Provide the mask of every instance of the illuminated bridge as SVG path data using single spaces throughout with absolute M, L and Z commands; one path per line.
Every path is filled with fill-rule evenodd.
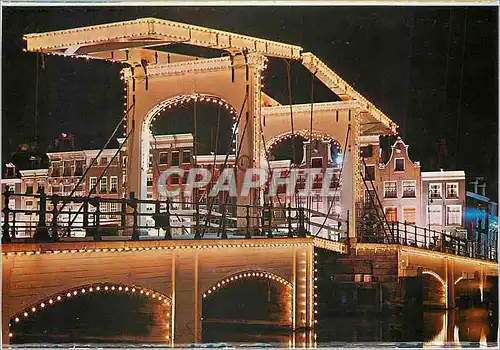
M 415 277 L 437 284 L 441 292 L 434 302 L 444 307 L 453 307 L 456 293 L 465 282 L 482 293 L 489 288 L 488 277 L 497 276 L 498 263 L 477 256 L 459 240 L 435 232 L 434 243 L 418 240 L 419 229 L 394 229 L 384 223 L 378 243 L 366 243 L 358 239 L 359 205 L 364 199 L 360 136 L 395 134 L 397 125 L 311 53 L 304 53 L 300 47 L 257 38 L 153 18 L 25 35 L 27 51 L 73 58 L 95 59 L 128 65 L 122 71 L 126 100 L 125 112 L 115 130 L 126 130 L 122 144 L 126 157 L 126 198 L 99 198 L 93 195 L 58 197 L 41 192 L 34 194 L 4 192 L 2 238 L 2 343 L 26 343 L 50 333 L 49 323 L 66 314 L 65 322 L 75 322 L 70 316 L 79 300 L 88 309 L 110 306 L 113 300 L 122 300 L 121 307 L 134 309 L 139 314 L 134 321 L 146 320 L 144 332 L 121 337 L 121 341 L 150 342 L 178 345 L 204 341 L 203 330 L 212 323 L 239 323 L 281 327 L 293 335 L 290 345 L 315 343 L 314 327 L 318 321 L 318 303 L 319 253 L 327 250 L 339 266 L 350 270 L 336 273 L 335 284 L 343 278 L 351 282 L 371 284 L 375 277 L 396 291 L 405 279 Z M 236 121 L 234 137 L 238 136 L 236 177 L 239 194 L 246 168 L 268 168 L 268 147 L 287 137 L 300 135 L 310 140 L 327 138 L 342 146 L 341 185 L 336 185 L 339 211 L 334 216 L 330 211 L 332 205 L 323 213 L 299 206 L 267 207 L 262 191 L 254 189 L 236 199 L 231 213 L 214 209 L 213 203 L 196 201 L 176 207 L 163 198 L 147 199 L 147 176 L 152 134 L 149 127 L 162 112 L 185 101 L 197 101 L 207 99 L 231 110 Z M 298 61 L 338 97 L 340 101 L 283 106 L 262 91 L 261 81 L 269 58 Z M 156 48 L 178 43 L 219 50 L 225 55 L 216 58 L 194 57 L 160 50 Z M 40 204 L 36 210 L 10 210 L 9 197 L 33 197 Z M 96 339 L 117 340 L 98 328 L 95 333 L 84 334 L 79 338 L 90 342 Z M 37 219 L 34 231 L 27 230 L 18 214 L 34 215 Z M 104 236 L 101 229 L 112 221 L 118 232 L 118 236 Z M 118 203 L 116 212 L 103 212 L 100 203 Z M 369 261 L 370 269 L 360 273 L 357 264 Z M 109 327 L 126 322 L 126 318 L 117 317 Z M 147 218 L 152 218 L 154 225 L 146 225 Z M 387 298 L 402 298 L 395 292 Z M 110 312 L 121 316 L 121 308 Z M 95 189 L 107 167 L 94 184 Z

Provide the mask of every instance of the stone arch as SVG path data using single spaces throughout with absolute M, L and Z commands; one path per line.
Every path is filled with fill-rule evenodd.
M 220 288 L 223 288 L 235 281 L 241 280 L 258 279 L 268 279 L 282 284 L 288 288 L 293 288 L 293 284 L 291 282 L 277 274 L 266 271 L 258 270 L 245 270 L 240 272 L 229 275 L 215 283 L 208 288 L 203 292 L 203 299 L 208 297 L 215 292 Z
M 310 130 L 302 129 L 298 129 L 300 130 L 295 130 L 293 134 L 289 131 L 276 135 L 268 140 L 265 145 L 265 150 L 269 151 L 282 141 L 288 138 L 297 137 L 302 137 L 308 140 L 310 139 L 315 140 L 321 140 L 332 141 L 336 143 L 341 151 L 343 147 L 334 137 L 325 132 L 314 130 L 312 132 L 312 138 L 311 135 Z
M 59 305 L 65 301 L 72 300 L 80 296 L 85 295 L 104 293 L 116 293 L 134 295 L 138 295 L 155 300 L 167 310 L 166 319 L 167 324 L 165 338 L 168 343 L 174 338 L 172 332 L 173 328 L 172 323 L 173 305 L 171 297 L 157 291 L 137 285 L 129 285 L 118 283 L 103 282 L 101 283 L 92 283 L 70 288 L 43 298 L 31 304 L 9 317 L 9 337 L 11 338 L 15 336 L 11 330 L 16 324 L 20 324 L 29 317 L 34 315 L 41 310 L 47 309 L 54 306 Z
M 422 273 L 423 276 L 428 276 L 432 277 L 431 280 L 438 282 L 438 284 L 442 286 L 442 294 L 444 295 L 439 296 L 439 291 L 432 288 L 429 290 L 430 286 L 423 281 L 424 294 L 424 298 L 423 302 L 429 306 L 434 307 L 441 307 L 443 306 L 447 308 L 448 304 L 448 289 L 446 281 L 437 273 L 431 270 L 423 270 Z

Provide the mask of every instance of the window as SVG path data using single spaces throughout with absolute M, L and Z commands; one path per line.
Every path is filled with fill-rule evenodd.
M 71 185 L 64 185 L 63 190 L 64 188 L 64 193 L 65 195 L 69 195 L 72 191 L 73 190 L 73 186 Z
M 321 158 L 313 158 L 311 161 L 311 167 L 314 168 L 322 168 L 323 163 L 323 159 Z
M 97 177 L 90 177 L 89 188 L 89 192 L 92 193 L 96 193 L 96 191 Z
M 28 200 L 25 202 L 25 206 L 26 210 L 32 210 L 33 206 L 33 202 L 32 200 Z
M 404 171 L 405 169 L 405 167 L 404 158 L 396 158 L 395 161 L 395 171 Z
M 179 175 L 177 174 L 172 174 L 170 178 L 171 180 L 170 184 L 171 183 L 172 184 L 179 184 Z
M 109 216 L 110 219 L 114 219 L 117 218 L 118 207 L 118 203 L 112 202 L 114 203 L 110 203 L 110 212 L 111 212 Z
M 58 162 L 53 162 L 52 165 L 52 171 L 51 176 L 54 177 L 59 177 L 61 175 L 60 170 L 60 163 Z
M 71 176 L 72 174 L 72 165 L 71 167 L 72 162 L 70 161 L 64 161 L 63 164 L 63 176 Z
M 458 198 L 458 183 L 446 183 L 446 198 L 447 198 L 451 199 Z
M 405 198 L 415 198 L 416 196 L 416 181 L 414 180 L 403 180 L 402 183 L 403 191 L 402 196 Z
M 102 193 L 107 193 L 107 177 L 105 176 L 103 176 L 100 181 L 100 187 L 99 192 Z
M 368 146 L 364 146 L 360 147 L 361 155 L 364 158 L 368 158 L 372 157 L 373 153 L 373 146 L 371 145 L 366 145 Z
M 387 220 L 389 223 L 393 222 L 397 222 L 397 208 L 395 207 L 388 207 L 386 208 L 385 209 L 385 213 Z
M 371 208 L 372 206 L 373 208 L 373 203 L 376 203 L 377 199 L 377 194 L 375 190 L 365 190 L 365 207 Z
M 365 180 L 375 180 L 375 166 L 371 165 L 367 165 L 365 168 Z
M 101 218 L 106 219 L 108 215 L 105 214 L 103 214 L 108 212 L 107 205 L 107 203 L 100 202 L 99 205 L 99 210 L 101 214 Z
M 190 163 L 191 161 L 191 151 L 189 150 L 184 150 L 183 153 L 182 162 L 185 163 Z
M 397 198 L 397 190 L 396 181 L 388 181 L 384 182 L 384 198 Z
M 447 205 L 446 208 L 446 224 L 450 226 L 460 226 L 462 222 L 462 209 L 461 205 Z
M 432 199 L 438 199 L 442 198 L 442 187 L 440 183 L 431 183 L 429 186 L 429 197 Z
M 106 157 L 102 157 L 101 156 L 99 165 L 103 166 L 107 165 L 108 160 L 107 159 Z
M 428 208 L 428 224 L 433 225 L 441 225 L 442 223 L 442 209 L 441 205 L 429 205 Z
M 414 208 L 403 208 L 403 211 L 404 221 L 409 224 L 415 224 L 416 222 L 416 209 Z
M 83 174 L 83 170 L 84 162 L 83 160 L 76 160 L 75 163 L 75 171 L 74 175 L 77 176 L 81 176 Z
M 33 194 L 33 184 L 26 184 L 25 193 L 26 194 Z
M 118 176 L 111 176 L 110 179 L 110 193 L 117 193 Z
M 179 151 L 172 151 L 172 158 L 171 165 L 178 166 L 179 164 Z
M 45 191 L 45 188 L 43 183 L 42 182 L 38 182 L 37 187 L 37 192 L 38 192 L 42 191 L 40 190 Z
M 167 165 L 168 163 L 168 153 L 164 152 L 161 152 L 159 155 L 159 164 L 162 165 Z
M 149 187 L 153 186 L 153 174 L 149 173 L 147 175 L 147 186 Z

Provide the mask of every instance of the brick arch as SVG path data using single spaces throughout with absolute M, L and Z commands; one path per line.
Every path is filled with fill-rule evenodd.
M 341 151 L 343 147 L 334 137 L 328 133 L 315 130 L 312 131 L 312 138 L 311 135 L 310 130 L 302 129 L 294 130 L 293 134 L 289 131 L 276 135 L 268 140 L 266 142 L 265 146 L 265 150 L 269 151 L 278 145 L 282 141 L 288 138 L 297 137 L 302 137 L 308 140 L 323 140 L 332 141 L 336 143 Z
M 223 278 L 212 285 L 203 292 L 203 298 L 207 298 L 212 294 L 218 290 L 216 289 L 224 288 L 228 286 L 233 282 L 240 280 L 257 280 L 268 279 L 282 284 L 288 288 L 293 288 L 293 284 L 291 282 L 277 274 L 263 270 L 245 270 L 240 272 L 229 275 Z
M 66 301 L 75 299 L 83 295 L 95 294 L 116 293 L 134 295 L 139 295 L 145 298 L 149 298 L 168 309 L 168 317 L 167 322 L 169 325 L 166 332 L 166 338 L 169 342 L 172 337 L 171 327 L 172 319 L 172 311 L 173 305 L 171 297 L 157 291 L 138 285 L 130 285 L 119 283 L 101 282 L 103 283 L 94 283 L 82 285 L 64 290 L 41 299 L 36 302 L 29 305 L 13 315 L 9 319 L 9 337 L 16 336 L 11 331 L 12 327 L 23 322 L 27 318 L 31 317 L 41 310 L 47 309 L 54 306 L 60 305 Z
M 432 306 L 442 306 L 447 307 L 448 293 L 448 287 L 446 281 L 437 273 L 431 270 L 423 270 L 422 275 L 430 276 L 432 282 L 432 280 L 437 282 L 442 286 L 444 295 L 441 298 L 441 300 L 425 300 L 424 298 L 424 303 L 427 303 L 426 302 Z M 423 282 L 424 294 L 425 297 L 426 286 L 428 288 L 430 287 L 424 283 Z M 439 291 L 433 291 L 436 293 Z M 438 304 L 433 303 L 436 301 L 437 303 Z

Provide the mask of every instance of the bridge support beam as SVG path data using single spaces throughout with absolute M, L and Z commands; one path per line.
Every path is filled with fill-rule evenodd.
M 451 309 L 455 308 L 455 279 L 456 281 L 454 270 L 455 272 L 454 261 L 450 259 L 446 259 L 446 307 L 447 309 Z

